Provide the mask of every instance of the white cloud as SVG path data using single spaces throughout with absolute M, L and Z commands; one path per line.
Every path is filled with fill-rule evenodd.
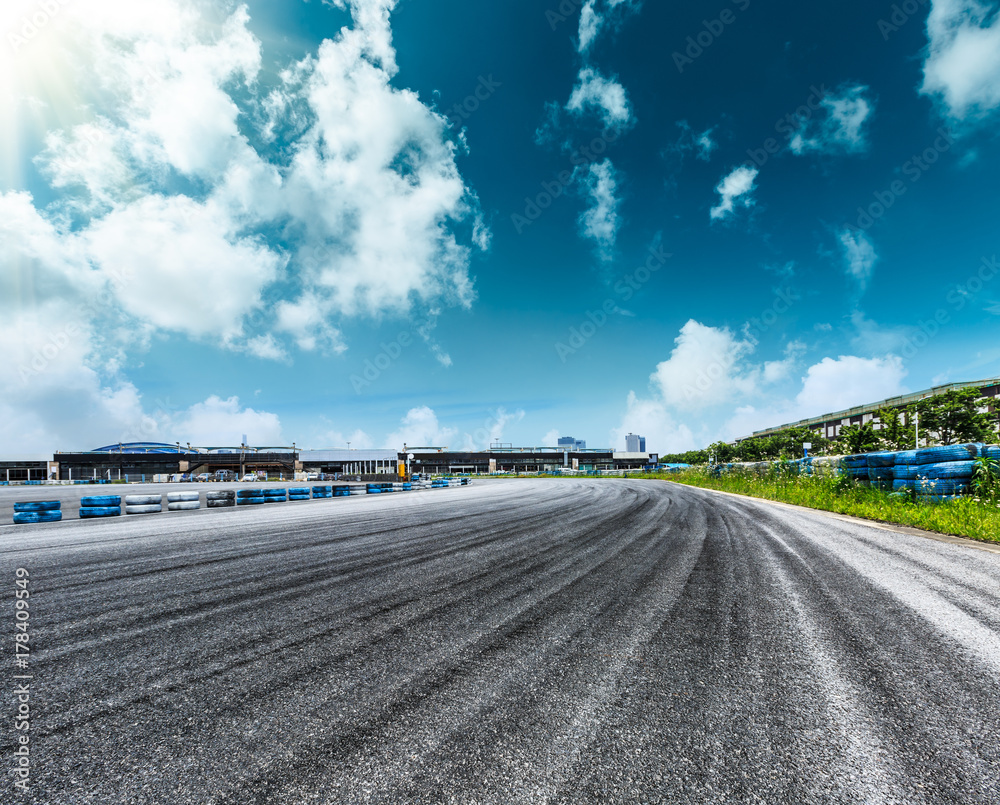
M 539 446 L 557 446 L 560 435 L 559 430 L 554 429 L 547 432 L 542 438 Z
M 587 51 L 598 35 L 603 19 L 596 11 L 596 6 L 597 0 L 587 0 L 581 9 L 579 25 L 579 37 L 578 50 L 582 53 Z
M 439 423 L 437 416 L 429 406 L 421 406 L 409 410 L 402 420 L 400 428 L 386 436 L 383 444 L 388 449 L 394 449 L 401 450 L 403 444 L 413 447 L 417 446 L 428 447 L 449 447 L 458 433 L 457 429 L 445 427 Z
M 735 214 L 737 207 L 749 208 L 755 204 L 752 194 L 756 188 L 755 181 L 760 171 L 755 167 L 745 166 L 739 166 L 721 180 L 715 190 L 720 196 L 720 202 L 710 210 L 710 216 L 712 220 L 723 220 L 729 216 Z
M 997 3 L 990 0 L 933 0 L 927 23 L 929 45 L 921 93 L 940 100 L 949 116 L 958 120 L 982 118 L 1000 107 L 1000 20 Z
M 226 343 L 241 335 L 243 315 L 260 305 L 262 288 L 276 279 L 285 260 L 258 239 L 238 236 L 231 218 L 212 203 L 200 204 L 185 196 L 149 195 L 134 203 L 119 207 L 93 223 L 84 236 L 92 259 L 109 279 L 116 279 L 116 294 L 127 312 L 162 329 L 179 331 L 195 337 L 218 336 Z
M 590 110 L 595 111 L 601 118 L 606 129 L 622 132 L 635 122 L 625 88 L 614 79 L 606 78 L 591 67 L 584 67 L 579 74 L 577 83 L 572 92 L 565 108 L 576 115 L 581 115 Z
M 770 405 L 759 408 L 748 406 L 739 408 L 723 428 L 722 438 L 730 439 L 749 435 L 755 431 L 816 417 L 903 394 L 907 391 L 903 383 L 906 373 L 901 358 L 894 355 L 871 358 L 852 356 L 827 357 L 807 369 L 800 390 L 791 402 L 776 401 Z
M 687 120 L 679 120 L 674 124 L 680 129 L 680 133 L 676 141 L 664 148 L 664 155 L 675 155 L 681 162 L 688 154 L 693 152 L 698 160 L 709 162 L 713 153 L 719 147 L 714 137 L 716 126 L 711 127 L 699 133 L 694 131 Z
M 641 435 L 646 438 L 647 451 L 663 453 L 673 453 L 696 449 L 702 446 L 687 424 L 678 422 L 676 416 L 662 400 L 640 398 L 630 390 L 626 404 L 626 410 L 623 415 L 621 425 L 610 432 L 614 451 L 625 451 L 625 434 L 632 433 Z
M 860 291 L 864 291 L 872 275 L 878 256 L 871 240 L 865 232 L 850 228 L 845 228 L 839 233 L 839 238 L 842 248 L 846 273 L 855 281 Z
M 597 38 L 600 32 L 608 20 L 607 18 L 617 9 L 621 8 L 628 10 L 638 7 L 639 3 L 635 0 L 604 0 L 601 10 L 598 10 L 598 0 L 586 0 L 580 13 L 578 47 L 579 53 L 586 53 Z
M 359 428 L 346 435 L 340 431 L 331 430 L 319 435 L 315 449 L 345 449 L 350 445 L 349 449 L 369 449 L 375 446 L 373 438 L 367 433 Z
M 248 340 L 246 344 L 246 349 L 248 353 L 256 357 L 266 360 L 287 361 L 288 357 L 287 353 L 271 333 L 255 337 Z
M 709 161 L 712 153 L 717 147 L 717 143 L 713 140 L 712 135 L 714 131 L 714 126 L 698 135 L 695 140 L 698 151 L 697 158 L 703 161 Z
M 579 216 L 578 222 L 582 236 L 595 240 L 603 259 L 610 259 L 620 225 L 618 210 L 621 200 L 616 196 L 617 186 L 616 172 L 609 158 L 600 163 L 591 164 L 583 179 L 583 184 L 589 196 L 591 206 Z
M 279 446 L 283 444 L 282 424 L 276 414 L 242 407 L 237 396 L 225 399 L 212 395 L 203 402 L 193 405 L 172 424 L 171 428 L 176 438 L 201 446 L 224 446 L 241 444 L 242 434 L 247 435 L 250 444 L 264 446 Z
M 473 433 L 464 433 L 464 442 L 459 449 L 467 451 L 477 451 L 487 449 L 491 444 L 504 441 L 504 433 L 508 425 L 517 423 L 524 419 L 526 411 L 519 409 L 513 412 L 509 412 L 503 407 L 499 407 L 488 416 L 481 427 L 477 428 Z
M 789 140 L 789 149 L 797 155 L 813 152 L 826 153 L 860 153 L 868 150 L 867 126 L 874 112 L 876 102 L 868 96 L 871 88 L 860 85 L 850 85 L 825 94 L 819 101 L 820 109 L 812 118 L 802 120 L 798 129 Z
M 758 372 L 744 366 L 744 359 L 754 352 L 755 344 L 749 340 L 742 340 L 727 329 L 711 327 L 690 319 L 681 329 L 669 359 L 660 363 L 650 380 L 664 402 L 675 409 L 696 410 L 709 406 L 738 402 L 740 398 L 752 395 L 757 391 Z

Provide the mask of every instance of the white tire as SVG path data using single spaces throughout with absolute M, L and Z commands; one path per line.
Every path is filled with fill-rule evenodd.
M 195 510 L 200 508 L 200 502 L 196 500 L 194 501 L 188 501 L 168 502 L 168 511 L 180 511 Z
M 127 514 L 146 514 L 162 512 L 162 504 L 127 504 L 125 508 Z
M 129 495 L 125 497 L 125 505 L 137 506 L 154 504 L 158 506 L 162 503 L 162 495 Z
M 168 503 L 184 502 L 199 501 L 199 494 L 196 492 L 175 492 L 167 494 L 167 499 Z

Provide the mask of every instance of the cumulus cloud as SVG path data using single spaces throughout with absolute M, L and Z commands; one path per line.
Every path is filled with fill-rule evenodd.
M 157 332 L 168 331 L 266 359 L 288 360 L 294 349 L 339 352 L 345 348 L 338 324 L 347 317 L 401 313 L 447 303 L 468 306 L 476 297 L 468 270 L 472 250 L 490 246 L 476 197 L 460 175 L 447 121 L 409 90 L 392 85 L 397 71 L 389 19 L 395 0 L 333 0 L 354 19 L 307 57 L 263 81 L 264 48 L 251 30 L 246 6 L 219 8 L 193 0 L 167 0 L 150 6 L 97 0 L 74 0 L 53 17 L 44 45 L 31 42 L 3 74 L 18 92 L 0 96 L 0 132 L 26 94 L 43 97 L 51 128 L 34 164 L 60 196 L 57 204 L 41 209 L 27 193 L 0 193 L 0 222 L 5 248 L 0 268 L 0 308 L 9 305 L 47 332 L 71 319 L 79 329 L 74 355 L 79 371 L 66 374 L 66 388 L 89 389 L 80 411 L 130 408 L 123 419 L 145 421 L 138 393 L 120 372 Z M 28 432 L 61 433 L 44 403 L 21 415 Z M 42 346 L 30 342 L 0 358 L 0 368 L 17 373 L 18 362 Z M 38 83 L 52 73 L 61 75 L 66 88 Z M 94 424 L 95 436 L 118 426 Z
M 839 234 L 839 239 L 842 249 L 845 271 L 854 281 L 860 291 L 864 291 L 871 277 L 878 258 L 874 245 L 866 233 L 860 230 L 845 227 Z
M 592 67 L 585 67 L 580 71 L 577 82 L 566 105 L 566 110 L 578 116 L 590 111 L 596 112 L 603 122 L 606 129 L 621 132 L 635 123 L 627 93 L 624 88 L 616 79 L 604 77 Z
M 620 225 L 618 210 L 621 200 L 616 196 L 617 188 L 616 173 L 612 162 L 606 158 L 603 162 L 592 164 L 584 176 L 583 184 L 590 201 L 591 206 L 581 214 L 578 221 L 582 235 L 595 241 L 603 259 L 610 259 Z
M 812 152 L 821 153 L 860 153 L 868 150 L 867 128 L 875 108 L 875 102 L 870 96 L 870 88 L 862 85 L 850 85 L 825 94 L 819 101 L 819 111 L 809 119 L 803 119 L 789 141 L 789 148 L 796 156 Z
M 743 360 L 755 350 L 754 342 L 740 338 L 727 328 L 714 328 L 690 319 L 681 329 L 669 358 L 658 365 L 651 378 L 652 384 L 666 404 L 677 409 L 695 410 L 710 406 L 729 403 L 755 392 L 758 384 L 758 372 L 745 368 Z
M 421 406 L 410 409 L 403 418 L 398 429 L 387 435 L 383 443 L 386 448 L 401 450 L 403 443 L 412 448 L 416 446 L 429 447 L 450 447 L 458 433 L 456 429 L 443 426 L 438 420 L 436 413 L 429 406 Z
M 721 180 L 715 190 L 720 196 L 719 203 L 711 209 L 710 216 L 712 220 L 723 220 L 735 214 L 738 208 L 749 208 L 755 204 L 752 194 L 756 188 L 755 182 L 760 170 L 755 167 L 745 166 L 739 166 Z
M 938 100 L 948 116 L 960 121 L 983 118 L 1000 107 L 1000 6 L 993 0 L 933 0 L 927 21 L 928 49 L 921 92 Z
M 552 429 L 543 436 L 540 445 L 543 446 L 557 446 L 560 436 L 560 432 L 556 429 Z
M 242 407 L 237 396 L 225 399 L 212 395 L 203 402 L 193 405 L 171 424 L 171 429 L 178 439 L 184 439 L 198 446 L 224 446 L 241 444 L 242 434 L 247 434 L 250 445 L 278 446 L 284 443 L 280 418 L 275 414 Z

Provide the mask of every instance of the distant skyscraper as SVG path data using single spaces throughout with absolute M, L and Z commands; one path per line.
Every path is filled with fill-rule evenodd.
M 578 451 L 586 449 L 586 444 L 585 440 L 578 440 L 573 437 L 560 437 L 558 440 L 558 448 L 571 451 Z
M 626 452 L 635 453 L 646 453 L 646 442 L 645 437 L 630 433 L 626 435 Z

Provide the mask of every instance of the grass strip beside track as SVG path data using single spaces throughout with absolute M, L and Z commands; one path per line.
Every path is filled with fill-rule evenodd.
M 776 474 L 762 477 L 734 473 L 715 477 L 699 467 L 676 474 L 666 475 L 629 475 L 633 477 L 657 478 L 693 486 L 789 503 L 811 508 L 859 517 L 880 522 L 913 527 L 934 532 L 1000 544 L 1000 508 L 994 503 L 982 502 L 969 497 L 938 503 L 923 503 L 892 497 L 889 493 L 872 488 L 845 483 L 840 479 L 803 476 L 795 477 L 782 477 Z

